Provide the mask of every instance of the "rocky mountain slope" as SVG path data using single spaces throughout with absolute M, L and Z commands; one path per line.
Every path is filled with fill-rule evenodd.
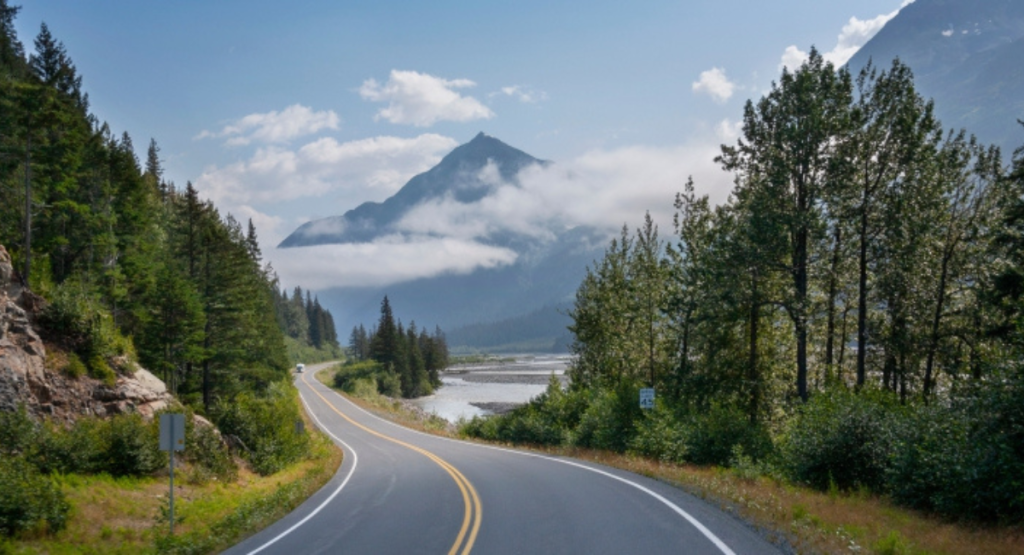
M 850 70 L 859 71 L 871 59 L 876 66 L 886 68 L 896 56 L 913 70 L 916 84 L 924 97 L 934 99 L 936 112 L 946 129 L 965 129 L 984 142 L 999 145 L 1007 159 L 1014 149 L 1024 144 L 1024 128 L 1017 124 L 1017 119 L 1024 119 L 1024 11 L 1024 3 L 1019 0 L 917 0 L 905 7 L 847 63 Z
M 32 415 L 44 416 L 67 422 L 84 415 L 103 416 L 134 411 L 148 416 L 168 405 L 172 398 L 163 382 L 146 370 L 137 367 L 133 376 L 118 376 L 113 386 L 88 377 L 70 378 L 48 364 L 46 347 L 33 326 L 33 316 L 42 306 L 43 300 L 15 281 L 10 255 L 0 244 L 0 411 L 14 411 L 22 404 Z
M 531 235 L 502 231 L 476 239 L 482 243 L 509 249 L 516 253 L 515 263 L 459 275 L 447 274 L 379 287 L 338 287 L 318 292 L 320 302 L 334 314 L 343 344 L 353 326 L 363 324 L 368 328 L 378 320 L 381 298 L 387 294 L 394 309 L 408 324 L 411 319 L 421 326 L 440 325 L 445 331 L 488 324 L 489 331 L 466 329 L 453 338 L 466 338 L 468 346 L 489 348 L 514 343 L 529 349 L 563 350 L 567 319 L 564 313 L 583 278 L 587 265 L 599 258 L 608 241 L 605 232 L 585 227 L 568 228 L 553 226 L 544 233 Z M 407 212 L 428 202 L 444 199 L 470 206 L 497 191 L 500 186 L 519 186 L 518 173 L 528 166 L 552 164 L 525 153 L 481 132 L 471 141 L 452 150 L 437 166 L 415 177 L 384 203 L 366 203 L 340 216 L 313 221 L 300 227 L 281 243 L 281 247 L 368 242 L 402 232 L 396 225 Z M 503 344 L 494 329 L 509 330 L 509 340 Z M 497 170 L 497 176 L 483 171 L 490 164 Z

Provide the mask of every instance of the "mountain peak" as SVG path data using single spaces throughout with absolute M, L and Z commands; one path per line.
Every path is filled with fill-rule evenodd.
M 342 215 L 309 222 L 299 227 L 281 243 L 280 247 L 368 242 L 379 236 L 395 232 L 394 225 L 411 209 L 430 200 L 448 197 L 457 202 L 466 204 L 476 202 L 493 193 L 499 185 L 481 178 L 481 171 L 489 165 L 495 165 L 503 182 L 516 183 L 519 172 L 526 167 L 537 164 L 543 165 L 547 163 L 480 131 L 472 140 L 455 148 L 431 169 L 412 178 L 394 195 L 381 203 L 367 202 Z

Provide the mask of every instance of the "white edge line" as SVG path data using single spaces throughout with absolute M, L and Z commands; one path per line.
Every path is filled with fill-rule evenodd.
M 410 432 L 441 440 L 454 442 L 459 444 L 500 451 L 523 456 L 538 458 L 575 467 L 593 472 L 629 485 L 647 494 L 665 505 L 690 523 L 718 548 L 725 555 L 736 555 L 733 551 L 718 537 L 698 520 L 680 507 L 661 495 L 640 484 L 600 469 L 594 468 L 574 461 L 550 457 L 545 455 L 464 441 L 429 434 L 403 426 L 375 415 L 356 405 L 330 388 L 326 388 L 345 401 L 354 408 L 373 418 L 382 422 Z
M 354 449 L 327 429 L 325 425 L 317 418 L 312 409 L 300 391 L 300 398 L 307 409 L 309 414 L 317 424 L 319 428 L 344 446 L 352 455 L 353 459 L 351 468 L 348 474 L 343 481 L 330 496 L 305 517 L 278 535 L 252 551 L 248 552 L 248 555 L 254 555 L 265 549 L 283 538 L 294 531 L 312 518 L 317 514 L 340 493 L 347 484 L 352 476 L 358 464 L 358 457 Z

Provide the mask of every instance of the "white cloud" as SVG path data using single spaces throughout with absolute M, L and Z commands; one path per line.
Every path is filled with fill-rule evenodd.
M 219 132 L 203 131 L 194 139 L 217 138 L 228 138 L 226 144 L 230 146 L 248 145 L 253 142 L 270 143 L 281 143 L 299 137 L 316 133 L 324 129 L 337 130 L 341 119 L 335 112 L 329 110 L 316 112 L 305 106 L 296 104 L 286 108 L 280 112 L 274 111 L 263 113 L 251 114 L 225 126 Z
M 473 97 L 460 95 L 455 89 L 470 88 L 477 84 L 467 79 L 449 80 L 413 71 L 391 70 L 388 82 L 382 85 L 374 79 L 367 79 L 359 89 L 360 95 L 367 100 L 377 102 L 388 102 L 387 106 L 376 113 L 375 120 L 384 119 L 392 123 L 428 127 L 439 121 L 451 121 L 462 122 L 494 118 L 494 113 Z
M 539 91 L 527 86 L 519 85 L 501 87 L 500 91 L 491 93 L 487 96 L 492 97 L 499 95 L 503 95 L 514 98 L 523 103 L 536 103 L 547 99 L 547 94 L 543 91 Z
M 952 29 L 948 29 L 941 32 L 941 33 L 943 37 L 950 37 L 954 34 L 954 30 Z
M 248 160 L 221 167 L 208 167 L 194 183 L 202 197 L 212 200 L 224 214 L 232 213 L 241 221 L 252 217 L 265 253 L 303 222 L 270 215 L 280 212 L 279 204 L 304 199 L 312 199 L 309 204 L 328 214 L 340 214 L 366 201 L 380 201 L 394 193 L 413 176 L 432 167 L 458 143 L 454 139 L 434 134 L 425 134 L 409 139 L 385 136 L 341 143 L 332 138 L 322 138 L 294 150 L 277 147 L 261 148 Z
M 454 238 L 439 238 L 419 236 L 409 237 L 390 236 L 379 239 L 373 243 L 330 245 L 297 248 L 273 249 L 269 254 L 276 272 L 285 284 L 300 284 L 305 288 L 320 290 L 342 286 L 384 286 L 395 283 L 445 274 L 465 274 L 481 268 L 490 268 L 511 264 L 516 260 L 516 254 L 510 250 Z
M 723 69 L 715 67 L 700 74 L 700 79 L 692 84 L 692 90 L 696 93 L 706 93 L 715 101 L 721 103 L 729 99 L 732 95 L 736 87 L 736 85 L 728 80 Z
M 296 150 L 274 147 L 261 148 L 248 160 L 221 167 L 207 168 L 196 181 L 196 186 L 202 194 L 219 205 L 265 204 L 307 197 L 317 198 L 332 195 L 357 200 L 382 200 L 399 189 L 409 178 L 432 167 L 458 143 L 453 139 L 435 134 L 425 134 L 409 139 L 385 136 L 340 143 L 333 138 L 322 138 L 304 145 Z
M 894 17 L 898 14 L 901 9 L 915 0 L 904 0 L 899 8 L 887 14 L 881 14 L 871 19 L 862 20 L 855 17 L 851 17 L 838 36 L 836 45 L 833 49 L 822 54 L 825 61 L 830 62 L 836 67 L 840 67 L 852 58 L 861 47 L 865 44 Z M 792 71 L 799 67 L 808 57 L 808 53 L 801 50 L 794 45 L 787 47 L 781 58 L 779 69 L 787 67 Z
M 648 210 L 660 225 L 663 238 L 672 234 L 673 198 L 682 188 L 688 176 L 693 175 L 698 191 L 708 194 L 714 203 L 725 201 L 732 187 L 732 177 L 720 170 L 713 160 L 719 149 L 715 142 L 664 147 L 637 146 L 612 150 L 593 151 L 571 160 L 546 166 L 532 166 L 520 172 L 517 184 L 504 183 L 492 194 L 472 204 L 460 203 L 451 198 L 440 199 L 410 211 L 397 226 L 402 231 L 415 234 L 428 234 L 470 241 L 483 239 L 502 231 L 511 231 L 543 239 L 551 237 L 554 230 L 586 225 L 616 233 L 624 222 L 633 228 L 639 225 Z M 489 176 L 499 175 L 492 165 L 482 171 Z

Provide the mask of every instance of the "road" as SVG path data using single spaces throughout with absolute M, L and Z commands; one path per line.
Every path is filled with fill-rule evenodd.
M 294 380 L 314 421 L 344 449 L 344 462 L 333 479 L 297 509 L 271 526 L 225 552 L 232 555 L 256 554 L 498 554 L 625 554 L 632 553 L 755 554 L 781 552 L 739 520 L 676 488 L 639 475 L 586 462 L 447 439 L 413 431 L 371 415 L 317 381 L 311 374 L 320 368 L 311 366 Z

